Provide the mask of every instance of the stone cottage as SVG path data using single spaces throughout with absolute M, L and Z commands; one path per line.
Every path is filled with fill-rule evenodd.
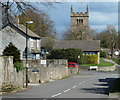
M 28 50 L 27 50 L 29 55 L 28 56 L 31 60 L 31 58 L 34 59 L 40 59 L 41 45 L 41 38 L 33 32 L 27 28 L 27 35 L 26 32 L 26 27 L 24 25 L 20 24 L 17 26 L 11 23 L 9 23 L 3 27 L 2 28 L 0 31 L 0 54 L 1 56 L 6 46 L 8 46 L 11 41 L 20 51 L 21 55 L 21 59 L 24 59 L 25 58 L 26 42 L 26 36 L 27 38 Z
M 54 46 L 54 49 L 67 49 L 71 48 L 80 49 L 83 51 L 83 55 L 98 55 L 98 61 L 97 59 L 99 65 L 100 60 L 100 41 L 98 40 L 88 40 L 90 41 L 86 40 L 57 40 Z

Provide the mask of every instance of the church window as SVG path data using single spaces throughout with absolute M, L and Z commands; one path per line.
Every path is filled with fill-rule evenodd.
M 77 25 L 83 25 L 83 19 L 77 19 Z
M 80 25 L 83 25 L 83 19 L 80 19 L 79 21 Z
M 77 19 L 77 26 L 79 23 L 79 19 Z

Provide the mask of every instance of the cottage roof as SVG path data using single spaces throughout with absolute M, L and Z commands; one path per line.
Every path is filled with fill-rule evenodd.
M 19 23 L 19 27 L 18 27 L 15 25 L 11 23 L 9 23 L 2 28 L 3 29 L 8 26 L 9 26 L 21 32 L 26 35 L 26 27 L 24 25 L 20 24 Z M 27 34 L 29 37 L 36 38 L 40 39 L 41 37 L 36 34 L 29 29 L 27 27 L 27 32 L 28 30 Z
M 54 46 L 54 49 L 64 49 L 73 48 L 80 49 L 84 51 L 100 51 L 100 41 L 98 40 L 93 40 L 89 41 L 85 40 L 65 40 L 61 41 L 63 40 L 60 40 L 56 41 L 56 42 Z

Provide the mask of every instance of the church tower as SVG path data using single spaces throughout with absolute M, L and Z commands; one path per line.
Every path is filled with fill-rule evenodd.
M 76 28 L 81 27 L 88 27 L 88 20 L 89 16 L 88 5 L 86 8 L 86 12 L 75 12 L 74 13 L 73 8 L 71 5 L 71 29 L 73 32 Z

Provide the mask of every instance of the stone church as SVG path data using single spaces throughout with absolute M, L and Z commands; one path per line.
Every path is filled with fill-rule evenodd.
M 71 5 L 71 26 L 72 30 L 75 28 L 83 26 L 81 27 L 88 27 L 88 23 L 89 19 L 88 20 L 89 16 L 88 7 L 87 5 L 86 12 L 75 12 L 74 13 L 73 8 Z
M 86 7 L 86 11 L 84 12 L 75 12 L 74 13 L 73 8 L 71 5 L 71 16 L 70 14 L 71 20 L 71 30 L 73 33 L 77 32 L 81 32 L 76 34 L 80 35 L 77 37 L 79 37 L 78 40 L 88 40 L 89 38 L 90 33 L 89 30 L 89 15 L 88 6 Z

